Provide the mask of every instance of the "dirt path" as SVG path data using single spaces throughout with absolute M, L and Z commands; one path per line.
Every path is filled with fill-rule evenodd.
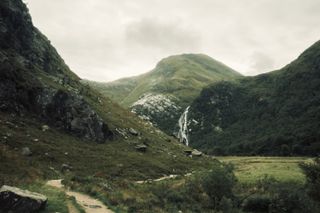
M 86 213 L 113 213 L 113 211 L 109 209 L 101 202 L 87 195 L 80 193 L 72 191 L 65 189 L 61 182 L 63 180 L 51 180 L 47 182 L 47 185 L 58 188 L 64 191 L 68 196 L 72 196 L 76 198 L 77 203 L 83 207 L 84 210 L 85 208 Z
M 70 200 L 69 202 L 68 200 L 67 205 L 68 209 L 68 213 L 80 213 L 77 209 Z
M 174 178 L 178 177 L 178 175 L 171 175 L 167 176 L 164 176 L 160 178 L 156 179 L 152 179 L 141 181 L 135 181 L 135 183 L 142 184 L 144 183 L 157 182 L 169 179 L 176 179 Z
M 170 176 L 165 176 L 155 179 L 151 179 L 140 181 L 135 181 L 135 183 L 140 184 L 155 182 L 157 182 L 170 179 L 174 179 L 180 176 L 178 175 L 168 175 Z M 192 175 L 192 173 L 188 173 L 184 175 L 181 176 L 187 177 Z

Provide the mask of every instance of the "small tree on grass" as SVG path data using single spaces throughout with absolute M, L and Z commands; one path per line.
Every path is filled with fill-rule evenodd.
M 300 165 L 303 171 L 306 176 L 307 182 L 307 187 L 308 193 L 315 201 L 320 202 L 320 158 L 316 158 L 312 163 L 304 163 Z
M 233 188 L 236 182 L 236 178 L 233 172 L 233 166 L 229 164 L 225 164 L 218 162 L 214 164 L 214 165 L 208 174 L 204 176 L 202 182 L 202 186 L 207 195 L 208 195 L 213 203 L 213 207 L 216 211 L 219 207 L 219 205 L 223 197 L 228 198 L 232 198 L 234 197 L 233 192 Z

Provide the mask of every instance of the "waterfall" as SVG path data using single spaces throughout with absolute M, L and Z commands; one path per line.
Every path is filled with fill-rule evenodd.
M 189 145 L 188 136 L 188 125 L 187 123 L 188 113 L 190 106 L 189 105 L 179 119 L 178 125 L 179 123 L 179 128 L 178 137 L 181 143 L 183 143 L 188 146 Z

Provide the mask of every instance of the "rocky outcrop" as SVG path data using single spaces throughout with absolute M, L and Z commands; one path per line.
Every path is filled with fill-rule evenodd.
M 20 115 L 32 114 L 37 116 L 53 127 L 64 130 L 77 136 L 96 141 L 100 143 L 112 137 L 113 133 L 109 130 L 108 126 L 85 99 L 81 92 L 83 88 L 80 83 L 78 78 L 67 66 L 47 38 L 43 35 L 33 26 L 31 18 L 25 5 L 21 0 L 4 0 L 0 2 L 0 111 L 3 111 Z
M 38 111 L 39 110 L 42 117 L 52 123 L 57 127 L 60 127 L 80 137 L 84 137 L 88 139 L 94 140 L 98 142 L 103 142 L 107 139 L 109 139 L 114 135 L 109 129 L 107 124 L 103 120 L 86 102 L 82 96 L 80 95 L 60 90 L 55 90 L 48 88 L 43 90 L 43 92 L 36 97 L 36 102 L 39 107 Z
M 0 49 L 7 50 L 14 50 L 21 56 L 20 61 L 24 63 L 28 67 L 36 67 L 52 75 L 77 79 L 79 78 L 71 72 L 50 42 L 38 29 L 33 26 L 31 17 L 25 4 L 20 0 L 2 0 L 0 3 Z
M 168 134 L 172 134 L 173 128 L 176 124 L 176 120 L 177 121 L 182 112 L 182 108 L 178 105 L 179 100 L 175 97 L 171 95 L 167 95 L 152 93 L 147 93 L 140 96 L 138 100 L 132 104 L 130 108 L 132 112 L 138 115 L 142 119 L 151 123 L 153 126 L 158 127 Z
M 0 110 L 4 111 L 8 111 L 22 115 L 31 112 L 38 116 L 52 126 L 62 129 L 75 135 L 81 137 L 99 142 L 103 142 L 107 139 L 112 139 L 113 134 L 109 129 L 107 124 L 103 120 L 90 106 L 81 95 L 71 92 L 48 87 L 30 88 L 26 88 L 22 92 L 20 86 L 17 82 L 9 81 L 4 81 L 0 80 Z
M 31 213 L 38 212 L 43 209 L 45 208 L 47 201 L 47 197 L 44 196 L 44 195 L 17 188 L 4 185 L 4 186 L 1 187 L 0 192 L 0 212 L 22 213 Z

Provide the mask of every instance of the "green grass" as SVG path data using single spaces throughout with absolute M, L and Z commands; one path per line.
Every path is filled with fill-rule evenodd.
M 126 140 L 120 138 L 104 144 L 99 144 L 89 141 L 84 141 L 52 128 L 46 132 L 41 132 L 41 126 L 44 124 L 32 119 L 12 117 L 1 114 L 1 120 L 0 130 L 3 135 L 9 134 L 10 135 L 4 142 L 1 137 L 0 150 L 1 163 L 0 166 L 0 184 L 7 184 L 11 185 L 23 182 L 31 182 L 37 179 L 53 179 L 60 178 L 66 174 L 61 171 L 61 164 L 70 164 L 73 168 L 70 175 L 87 177 L 88 176 L 102 178 L 110 180 L 117 180 L 122 179 L 137 180 L 160 177 L 165 174 L 182 174 L 197 168 L 206 168 L 210 162 L 207 158 L 191 159 L 185 156 L 184 151 L 184 146 L 174 141 L 167 141 L 160 138 L 163 136 L 148 136 L 149 133 L 143 133 L 142 138 L 131 136 Z M 148 144 L 148 149 L 146 153 L 137 152 L 135 148 L 136 144 L 145 140 Z M 24 147 L 29 147 L 34 154 L 29 157 L 23 156 L 20 150 Z M 37 143 L 33 139 L 38 139 Z
M 85 211 L 76 201 L 74 197 L 70 197 L 66 195 L 63 191 L 51 186 L 46 186 L 44 182 L 40 181 L 39 182 L 35 182 L 25 185 L 27 184 L 20 185 L 19 187 L 30 191 L 39 193 L 44 195 L 48 198 L 47 205 L 45 209 L 40 212 L 43 213 L 51 213 L 55 212 L 64 213 L 68 213 L 68 203 L 74 206 L 74 208 L 78 210 L 79 213 L 85 213 Z
M 41 182 L 36 182 L 26 185 L 21 185 L 20 187 L 24 189 L 26 189 L 30 191 L 39 193 L 45 195 L 48 199 L 47 206 L 45 210 L 41 211 L 43 213 L 50 213 L 55 212 L 64 213 L 68 213 L 68 210 L 67 205 L 68 199 L 64 192 L 49 186 L 45 186 L 45 184 Z
M 235 173 L 237 177 L 241 183 L 250 184 L 254 184 L 266 175 L 272 177 L 281 182 L 294 182 L 302 184 L 305 182 L 305 177 L 302 171 L 299 167 L 299 163 L 308 161 L 312 160 L 310 158 L 302 157 L 217 157 L 220 161 L 228 163 L 232 163 L 235 167 Z
M 183 193 L 187 183 L 193 182 L 197 187 L 203 176 L 204 177 L 210 169 L 211 163 L 196 169 L 193 166 L 194 174 L 190 176 L 179 176 L 174 179 L 170 179 L 158 182 L 138 184 L 131 180 L 114 181 L 108 181 L 100 178 L 92 177 L 74 177 L 68 180 L 67 184 L 71 185 L 74 190 L 78 190 L 82 192 L 90 195 L 99 199 L 109 206 L 118 207 L 118 211 L 125 212 L 130 208 L 134 207 L 155 212 L 164 212 L 160 206 L 165 202 L 167 206 L 166 192 L 177 192 L 173 196 L 184 197 L 190 199 L 189 195 Z M 251 194 L 253 189 L 267 180 L 272 181 L 273 187 L 282 186 L 280 187 L 291 186 L 293 191 L 302 187 L 305 182 L 305 178 L 299 167 L 299 163 L 312 160 L 310 158 L 298 157 L 218 157 L 219 160 L 226 163 L 232 163 L 235 167 L 235 174 L 238 180 L 234 191 L 241 197 L 245 197 Z M 206 160 L 211 162 L 215 159 L 211 158 Z M 110 186 L 105 189 L 104 185 Z M 200 201 L 197 205 L 201 207 Z M 196 191 L 194 196 L 198 196 Z M 171 208 L 169 205 L 165 208 Z M 264 179 L 267 175 L 268 179 Z

